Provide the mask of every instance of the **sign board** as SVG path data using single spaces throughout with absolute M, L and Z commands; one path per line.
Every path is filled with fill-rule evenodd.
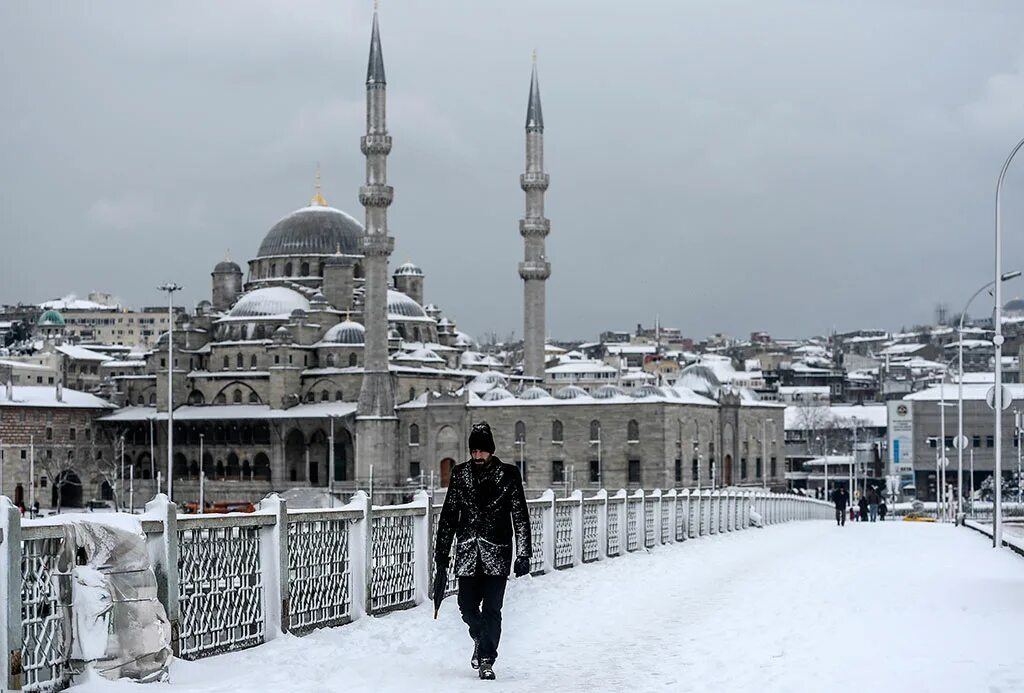
M 961 435 L 954 438 L 953 445 L 955 449 L 967 449 L 969 445 L 968 437 Z
M 912 477 L 914 448 L 913 441 L 913 402 L 898 400 L 887 402 L 887 420 L 888 448 L 890 452 L 890 474 Z
M 1007 410 L 1012 402 L 1012 396 L 1009 390 L 1005 385 L 1001 385 L 1001 406 L 1003 410 Z M 995 406 L 995 385 L 989 388 L 986 394 L 986 400 L 989 408 L 994 410 Z

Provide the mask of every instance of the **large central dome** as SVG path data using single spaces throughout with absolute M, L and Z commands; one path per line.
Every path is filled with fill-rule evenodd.
M 259 249 L 257 258 L 296 255 L 330 255 L 339 251 L 346 255 L 362 255 L 361 240 L 365 229 L 357 220 L 337 208 L 315 205 L 296 210 L 276 223 L 266 235 Z

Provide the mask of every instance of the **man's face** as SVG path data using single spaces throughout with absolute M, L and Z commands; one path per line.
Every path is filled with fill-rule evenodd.
M 471 457 L 474 461 L 481 462 L 485 462 L 489 460 L 491 456 L 490 452 L 479 450 L 471 450 Z

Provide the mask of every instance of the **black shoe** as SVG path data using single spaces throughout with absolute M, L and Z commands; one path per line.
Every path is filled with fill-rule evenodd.
M 474 648 L 473 653 L 471 659 L 471 667 L 474 669 L 479 669 L 480 664 L 479 661 L 479 639 L 474 639 Z
M 481 659 L 479 662 L 479 678 L 482 680 L 495 680 L 495 675 L 493 669 L 493 659 Z

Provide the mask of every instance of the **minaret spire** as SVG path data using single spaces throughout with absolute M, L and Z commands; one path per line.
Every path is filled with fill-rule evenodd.
M 369 477 L 372 464 L 375 476 L 384 485 L 399 482 L 397 446 L 397 425 L 395 388 L 389 372 L 388 345 L 387 298 L 388 261 L 395 241 L 388 233 L 387 212 L 393 198 L 393 188 L 387 184 L 387 158 L 393 143 L 386 126 L 386 86 L 377 12 L 375 5 L 370 46 L 366 87 L 366 133 L 361 139 L 361 150 L 366 158 L 366 184 L 359 189 L 359 198 L 365 209 L 365 230 L 362 243 L 364 277 L 363 323 L 365 328 L 364 371 L 356 413 L 356 478 L 361 481 Z
M 519 223 L 520 233 L 524 239 L 524 261 L 519 264 L 519 275 L 524 281 L 524 376 L 543 379 L 545 367 L 546 305 L 545 283 L 551 272 L 550 264 L 545 256 L 545 239 L 550 231 L 550 223 L 544 215 L 544 194 L 549 185 L 549 176 L 544 172 L 543 159 L 543 121 L 535 53 L 533 63 L 526 121 L 526 170 L 520 177 L 520 184 L 526 196 L 525 216 Z

